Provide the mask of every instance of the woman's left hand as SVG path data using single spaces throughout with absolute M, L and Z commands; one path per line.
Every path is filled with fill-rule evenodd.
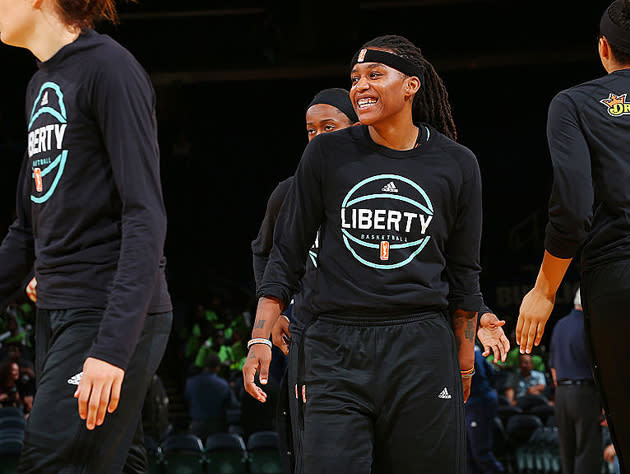
M 510 343 L 502 328 L 506 324 L 505 320 L 499 320 L 495 314 L 489 313 L 485 313 L 480 320 L 477 336 L 479 340 L 482 344 L 484 349 L 483 356 L 486 357 L 492 352 L 494 356 L 494 362 L 496 363 L 500 360 L 505 363 L 510 347 Z

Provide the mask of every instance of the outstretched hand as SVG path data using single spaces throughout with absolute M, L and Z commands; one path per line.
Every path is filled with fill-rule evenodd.
M 119 403 L 122 384 L 125 372 L 120 368 L 102 360 L 89 357 L 84 361 L 82 376 L 74 396 L 78 401 L 78 409 L 80 418 L 86 421 L 87 430 L 92 430 L 97 426 L 103 425 L 106 413 L 112 413 L 116 410 Z
M 505 363 L 510 347 L 510 343 L 502 327 L 506 324 L 505 320 L 499 320 L 495 314 L 491 313 L 485 313 L 480 320 L 477 336 L 479 340 L 482 344 L 484 349 L 483 356 L 486 357 L 492 352 L 494 356 L 494 364 L 500 360 Z
M 555 302 L 555 294 L 550 296 L 534 287 L 531 291 L 526 294 L 520 307 L 519 316 L 516 329 L 516 341 L 521 346 L 520 353 L 530 353 L 534 345 L 538 346 L 544 333 L 545 326 L 552 312 Z

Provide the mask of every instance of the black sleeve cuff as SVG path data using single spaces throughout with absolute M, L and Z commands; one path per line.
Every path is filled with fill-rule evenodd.
M 289 291 L 284 287 L 280 285 L 274 284 L 269 285 L 263 285 L 257 290 L 256 294 L 257 298 L 264 297 L 269 297 L 277 299 L 282 302 L 283 306 L 283 310 L 289 307 L 291 299 L 291 295 Z
M 550 231 L 549 224 L 547 227 L 544 244 L 545 249 L 556 258 L 565 259 L 573 258 L 576 254 L 582 242 L 580 242 L 555 235 Z
M 483 302 L 482 296 L 479 294 L 475 295 L 464 295 L 455 297 L 449 301 L 449 310 L 452 314 L 456 310 L 460 310 L 472 312 L 479 312 Z

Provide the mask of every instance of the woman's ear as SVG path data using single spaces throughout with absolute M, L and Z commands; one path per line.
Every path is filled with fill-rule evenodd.
M 421 83 L 419 78 L 415 76 L 411 76 L 411 77 L 406 78 L 405 91 L 408 97 L 413 97 L 417 93 L 421 86 Z

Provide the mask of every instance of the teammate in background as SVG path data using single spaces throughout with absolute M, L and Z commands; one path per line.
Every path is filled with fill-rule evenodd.
M 274 343 L 289 357 L 286 372 L 280 389 L 277 424 L 280 437 L 281 450 L 287 473 L 302 473 L 301 452 L 301 433 L 298 416 L 298 398 L 294 396 L 299 365 L 299 353 L 302 331 L 311 318 L 310 307 L 305 302 L 312 290 L 315 267 L 317 261 L 318 243 L 317 240 L 309 251 L 300 292 L 294 296 L 294 303 L 286 314 L 278 319 L 272 330 Z M 346 128 L 358 122 L 348 91 L 340 88 L 324 89 L 317 93 L 307 107 L 305 120 L 308 141 L 323 133 L 327 133 Z M 263 221 L 257 237 L 252 244 L 254 274 L 257 288 L 261 285 L 265 269 L 272 249 L 274 228 L 281 206 L 295 178 L 291 177 L 279 183 L 270 196 Z M 289 353 L 289 345 L 295 349 Z M 292 327 L 289 331 L 289 321 Z
M 292 296 L 297 293 L 310 247 L 320 229 L 320 247 L 315 287 L 309 299 L 315 319 L 305 330 L 302 343 L 304 363 L 299 375 L 300 415 L 304 427 L 303 460 L 304 472 L 337 472 L 340 465 L 354 473 L 382 472 L 465 473 L 464 403 L 473 370 L 476 319 L 481 302 L 478 279 L 481 224 L 481 184 L 475 155 L 457 142 L 446 91 L 433 67 L 410 41 L 398 36 L 384 36 L 368 42 L 352 61 L 352 101 L 362 125 L 316 138 L 307 146 L 276 224 L 273 249 L 264 275 L 248 358 L 243 370 L 247 392 L 264 403 L 265 392 L 253 382 L 258 369 L 262 384 L 266 383 L 271 351 L 266 337 Z M 450 302 L 452 328 L 446 314 Z
M 19 470 L 25 473 L 60 472 L 102 473 L 147 472 L 146 454 L 142 442 L 141 411 L 147 388 L 163 354 L 171 325 L 171 303 L 165 279 L 163 251 L 166 223 L 160 180 L 154 92 L 148 76 L 130 53 L 110 38 L 91 29 L 95 20 L 116 20 L 115 0 L 35 0 L 27 2 L 8 0 L 0 2 L 0 39 L 5 44 L 28 49 L 38 59 L 38 69 L 27 87 L 26 108 L 28 143 L 17 192 L 17 216 L 0 248 L 0 301 L 17 289 L 34 265 L 37 282 L 37 392 L 27 426 Z
M 624 362 L 627 358 L 627 336 L 630 332 L 630 277 L 630 153 L 627 146 L 630 129 L 630 103 L 626 100 L 630 89 L 630 3 L 626 0 L 616 0 L 603 13 L 600 24 L 599 56 L 608 75 L 560 92 L 552 101 L 549 110 L 547 133 L 554 173 L 554 181 L 549 207 L 549 222 L 546 229 L 545 251 L 541 268 L 534 287 L 523 299 L 517 326 L 517 340 L 523 352 L 531 352 L 532 347 L 539 344 L 554 304 L 557 290 L 576 252 L 581 248 L 581 297 L 585 318 L 585 330 L 596 382 L 599 388 L 622 473 L 628 473 L 630 460 L 630 370 Z

